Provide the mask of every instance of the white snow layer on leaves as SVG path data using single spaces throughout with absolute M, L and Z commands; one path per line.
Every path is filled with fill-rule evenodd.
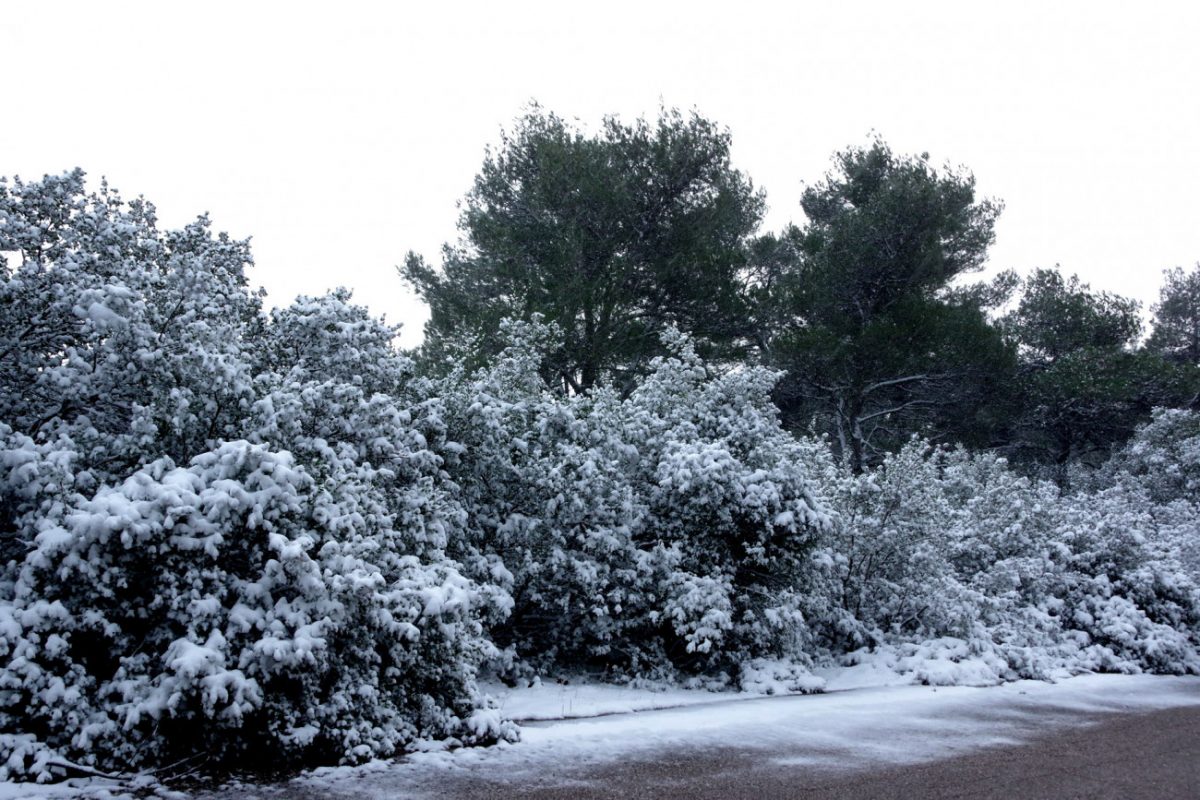
M 205 218 L 179 231 L 158 231 L 148 203 L 124 203 L 113 191 L 85 194 L 79 172 L 31 184 L 0 184 L 0 250 L 21 254 L 0 273 L 0 512 L 0 776 L 41 780 L 61 778 L 65 761 L 87 769 L 128 770 L 177 761 L 214 767 L 360 760 L 397 753 L 419 739 L 444 736 L 467 744 L 513 735 L 511 727 L 483 709 L 474 685 L 477 664 L 496 653 L 484 626 L 510 603 L 505 590 L 472 581 L 447 552 L 461 536 L 465 515 L 434 451 L 445 438 L 436 401 L 405 389 L 412 363 L 393 349 L 394 331 L 348 303 L 346 291 L 309 299 L 267 318 L 245 280 L 248 245 L 212 233 Z
M 755 367 L 722 372 L 700 359 L 686 336 L 671 332 L 648 374 L 624 393 L 609 387 L 569 398 L 547 391 L 538 372 L 555 334 L 539 322 L 504 322 L 505 350 L 478 370 L 451 360 L 438 375 L 424 375 L 393 345 L 396 332 L 337 291 L 267 314 L 246 281 L 249 245 L 213 232 L 205 217 L 180 230 L 161 231 L 149 202 L 123 200 L 108 187 L 89 195 L 78 171 L 32 183 L 0 183 L 0 425 L 0 778 L 47 781 L 64 777 L 63 766 L 124 771 L 179 763 L 213 769 L 362 762 L 422 747 L 512 740 L 517 731 L 477 687 L 481 673 L 510 681 L 580 672 L 631 685 L 686 682 L 766 693 L 813 691 L 831 665 L 933 685 L 983 684 L 1088 671 L 1197 673 L 1200 620 L 1200 415 L 1160 411 L 1105 468 L 1072 478 L 1073 493 L 1016 475 L 1001 459 L 913 443 L 858 477 L 833 461 L 824 442 L 797 439 L 782 429 L 769 396 L 777 375 Z

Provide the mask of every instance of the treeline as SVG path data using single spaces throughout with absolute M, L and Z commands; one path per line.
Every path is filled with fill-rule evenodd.
M 760 233 L 765 194 L 730 163 L 730 134 L 700 115 L 665 110 L 657 120 L 626 123 L 608 117 L 594 134 L 534 106 L 489 154 L 461 209 L 459 243 L 445 246 L 440 269 L 411 252 L 400 272 L 432 308 L 423 353 L 431 365 L 453 352 L 482 363 L 495 354 L 497 321 L 539 314 L 561 331 L 541 369 L 548 386 L 584 393 L 603 381 L 627 391 L 661 351 L 660 334 L 670 327 L 689 333 L 714 363 L 764 365 L 784 373 L 773 395 L 790 430 L 828 434 L 838 454 L 860 471 L 915 436 L 996 453 L 1060 479 L 1074 461 L 1097 465 L 1158 407 L 1200 408 L 1200 268 L 1168 270 L 1148 338 L 1137 302 L 1092 288 L 1054 269 L 1037 269 L 1022 280 L 1009 271 L 984 284 L 967 282 L 985 261 L 1001 203 L 976 197 L 974 178 L 964 168 L 936 168 L 926 155 L 900 156 L 879 140 L 835 154 L 831 172 L 805 188 L 801 204 L 805 222 L 778 233 Z
M 479 689 L 479 679 L 586 673 L 607 680 L 689 681 L 711 687 L 813 689 L 812 664 L 890 647 L 915 680 L 989 682 L 1097 670 L 1200 673 L 1200 413 L 1170 408 L 1138 414 L 1194 388 L 1194 275 L 1172 272 L 1151 338 L 1138 347 L 1136 308 L 1053 273 L 1037 273 L 999 315 L 1013 278 L 978 287 L 949 282 L 981 261 L 997 207 L 973 201 L 969 178 L 891 155 L 881 144 L 848 153 L 808 197 L 809 227 L 755 238 L 762 197 L 728 165 L 728 136 L 704 120 L 670 113 L 657 123 L 608 124 L 593 138 L 535 111 L 488 161 L 464 207 L 464 242 L 437 272 L 412 256 L 404 269 L 432 302 L 428 342 L 416 357 L 395 348 L 396 331 L 338 291 L 267 313 L 246 279 L 251 250 L 200 220 L 179 230 L 161 230 L 150 202 L 87 189 L 80 171 L 0 187 L 0 779 L 49 780 L 98 772 L 282 770 L 395 755 L 419 747 L 485 744 L 519 735 Z M 1012 470 L 1003 452 L 1055 470 L 1059 484 Z M 882 220 L 912 218 L 901 236 L 871 239 Z M 1056 424 L 1068 431 L 1069 457 L 1059 464 Z

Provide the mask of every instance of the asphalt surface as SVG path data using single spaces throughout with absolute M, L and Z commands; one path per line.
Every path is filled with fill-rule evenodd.
M 1060 727 L 1020 744 L 996 746 L 925 763 L 884 766 L 874 763 L 821 766 L 794 757 L 810 755 L 786 750 L 722 748 L 699 751 L 656 753 L 653 757 L 579 770 L 567 764 L 551 765 L 540 786 L 515 786 L 502 776 L 448 777 L 438 796 L 466 800 L 500 798 L 536 798 L 540 800 L 587 800 L 595 798 L 660 798 L 664 800 L 772 800 L 788 798 L 811 800 L 894 798 L 925 800 L 1013 800 L 1038 799 L 1141 800 L 1145 798 L 1200 799 L 1200 708 L 1189 707 L 1143 713 L 1082 715 L 1072 727 Z

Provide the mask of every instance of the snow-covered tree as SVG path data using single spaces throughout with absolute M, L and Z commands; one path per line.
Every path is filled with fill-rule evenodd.
M 84 480 L 103 481 L 166 455 L 185 461 L 222 438 L 231 438 L 249 395 L 250 372 L 245 353 L 247 337 L 261 322 L 259 296 L 248 289 L 244 270 L 251 262 L 248 243 L 213 234 L 205 217 L 178 231 L 159 231 L 153 206 L 141 199 L 127 203 L 105 185 L 98 193 L 85 193 L 81 171 L 30 183 L 0 184 L 0 253 L 7 253 L 0 288 L 0 408 L 8 425 L 41 441 L 57 438 L 73 443 Z
M 495 655 L 484 624 L 508 611 L 505 591 L 469 580 L 446 554 L 466 519 L 432 447 L 445 433 L 434 403 L 408 389 L 410 363 L 392 348 L 394 331 L 350 304 L 348 293 L 305 299 L 267 319 L 246 283 L 247 246 L 212 234 L 204 219 L 180 231 L 159 231 L 149 203 L 123 203 L 113 191 L 86 194 L 79 172 L 34 183 L 15 182 L 0 194 L 0 248 L 11 260 L 0 273 L 0 503 L 3 565 L 0 569 L 0 768 L 6 776 L 46 778 L 63 771 L 202 762 L 223 770 L 239 764 L 297 765 L 391 755 L 423 737 L 453 737 L 469 743 L 509 734 L 496 713 L 480 709 L 474 665 Z

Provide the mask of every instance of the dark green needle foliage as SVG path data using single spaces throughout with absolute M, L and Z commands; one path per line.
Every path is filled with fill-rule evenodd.
M 934 438 L 986 437 L 987 421 L 981 415 L 990 382 L 1011 365 L 1011 353 L 984 314 L 991 292 L 951 291 L 952 280 L 980 268 L 993 238 L 993 225 L 1001 206 L 993 200 L 976 200 L 973 176 L 958 169 L 934 169 L 927 156 L 899 156 L 878 139 L 867 146 L 847 149 L 836 156 L 833 172 L 805 191 L 801 204 L 809 222 L 804 229 L 790 229 L 781 239 L 761 244 L 755 253 L 775 260 L 769 296 L 773 311 L 759 315 L 774 327 L 769 358 L 788 373 L 777 394 L 786 416 L 799 426 L 815 418 L 822 429 L 830 430 L 841 453 L 858 472 L 874 454 L 918 431 Z
M 1189 273 L 1178 267 L 1165 271 L 1159 302 L 1153 306 L 1154 318 L 1154 329 L 1147 343 L 1149 348 L 1176 362 L 1200 367 L 1200 263 L 1197 263 Z
M 400 272 L 430 306 L 426 351 L 435 361 L 448 350 L 466 353 L 478 361 L 494 355 L 498 348 L 497 329 L 502 317 L 530 318 L 537 313 L 561 329 L 561 336 L 543 369 L 548 382 L 567 391 L 587 391 L 605 376 L 625 386 L 660 350 L 660 334 L 670 325 L 691 333 L 707 346 L 730 345 L 745 334 L 745 316 L 739 278 L 747 239 L 757 227 L 764 209 L 763 197 L 730 162 L 730 133 L 697 114 L 665 109 L 656 120 L 627 123 L 608 116 L 594 135 L 534 105 L 487 155 L 461 210 L 459 244 L 445 246 L 440 270 L 411 252 Z
M 1092 289 L 1075 276 L 1065 278 L 1058 270 L 1037 269 L 1024 282 L 1020 304 L 1002 322 L 1020 351 L 1021 371 L 1015 386 L 1022 405 L 1012 432 L 1012 452 L 1020 459 L 1052 467 L 1060 480 L 1070 462 L 1097 464 L 1109 455 L 1113 447 L 1125 442 L 1139 424 L 1148 420 L 1154 407 L 1183 407 L 1196 390 L 1195 368 L 1167 361 L 1155 349 L 1138 347 L 1142 326 L 1139 305 L 1135 300 Z

